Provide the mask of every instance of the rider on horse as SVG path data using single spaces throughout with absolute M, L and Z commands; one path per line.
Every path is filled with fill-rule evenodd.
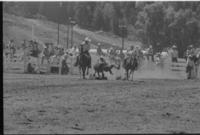
M 84 41 L 84 42 L 81 43 L 79 47 L 79 56 L 78 54 L 77 59 L 75 65 L 76 66 L 77 66 L 79 62 L 79 57 L 81 53 L 86 54 L 89 58 L 89 68 L 91 68 L 91 56 L 89 52 L 90 48 L 90 43 L 91 41 L 87 36 Z
M 127 50 L 127 54 L 125 55 L 125 59 L 128 57 L 133 55 L 134 51 L 134 46 L 132 46 Z
M 137 64 L 135 65 L 138 65 L 139 52 L 139 48 L 137 46 L 134 50 L 134 46 L 131 46 L 129 50 L 127 51 L 127 55 L 126 55 L 124 60 L 125 60 L 126 62 L 127 58 L 131 57 L 135 59 L 137 62 L 136 61 Z

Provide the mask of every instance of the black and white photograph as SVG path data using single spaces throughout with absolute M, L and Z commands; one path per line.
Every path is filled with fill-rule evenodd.
M 2 1 L 2 22 L 3 84 L 3 134 L 106 134 L 135 134 L 139 133 L 148 134 L 156 133 L 175 134 L 200 133 L 200 1 L 79 1 L 11 1 Z

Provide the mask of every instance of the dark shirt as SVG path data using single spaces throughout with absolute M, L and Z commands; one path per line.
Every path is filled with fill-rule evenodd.
M 37 49 L 33 50 L 31 50 L 31 56 L 34 57 L 38 57 L 39 53 L 39 50 Z

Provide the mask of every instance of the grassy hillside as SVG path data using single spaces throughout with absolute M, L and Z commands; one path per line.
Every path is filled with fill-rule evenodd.
M 34 34 L 36 39 L 42 42 L 51 42 L 56 43 L 57 41 L 57 24 L 52 22 L 43 20 L 29 19 L 9 14 L 5 13 L 3 15 L 3 41 L 7 44 L 10 39 L 14 39 L 16 44 L 20 45 L 24 39 L 28 40 L 32 39 L 32 27 L 34 27 Z M 103 48 L 107 48 L 112 46 L 114 45 L 117 47 L 121 47 L 121 38 L 107 33 L 101 32 L 93 32 L 79 28 L 80 27 L 76 26 L 74 28 L 74 45 L 80 44 L 83 39 L 87 36 L 91 38 L 92 40 L 93 49 L 97 43 L 101 42 L 103 46 Z M 61 25 L 60 28 L 60 43 L 64 46 L 66 46 L 67 28 L 67 26 Z M 140 43 L 132 41 L 129 41 L 125 40 L 125 48 L 130 46 L 131 45 L 139 45 Z

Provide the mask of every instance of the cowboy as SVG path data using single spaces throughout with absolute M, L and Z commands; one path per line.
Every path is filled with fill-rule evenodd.
M 134 46 L 131 46 L 129 50 L 127 50 L 127 54 L 130 55 L 132 55 L 134 51 Z
M 137 57 L 135 58 L 139 58 L 140 54 L 140 50 L 138 46 L 136 46 L 136 48 L 134 50 L 134 55 Z
M 91 56 L 89 52 L 90 48 L 90 43 L 91 41 L 87 36 L 81 44 L 80 43 L 79 49 L 79 53 L 82 53 L 86 54 L 89 58 L 89 68 L 91 68 Z M 76 67 L 78 64 L 78 57 L 81 55 L 79 54 L 77 57 L 77 59 L 75 65 Z
M 108 64 L 104 58 L 103 56 L 100 56 L 99 60 L 98 58 L 98 63 L 103 67 L 107 65 L 108 65 Z
M 154 55 L 152 54 L 154 54 L 152 45 L 150 45 L 148 49 L 147 61 L 148 60 L 149 62 L 149 57 L 153 58 L 152 59 L 152 62 L 154 62 Z
M 195 50 L 193 46 L 194 45 L 190 45 L 187 50 L 186 53 L 187 58 L 190 54 L 191 55 L 194 56 L 195 54 Z
M 177 64 L 178 60 L 178 53 L 177 48 L 174 44 L 172 47 L 171 58 L 173 59 L 171 59 L 173 63 L 176 62 Z
M 112 46 L 109 50 L 109 54 L 112 55 L 114 55 L 114 48 Z

